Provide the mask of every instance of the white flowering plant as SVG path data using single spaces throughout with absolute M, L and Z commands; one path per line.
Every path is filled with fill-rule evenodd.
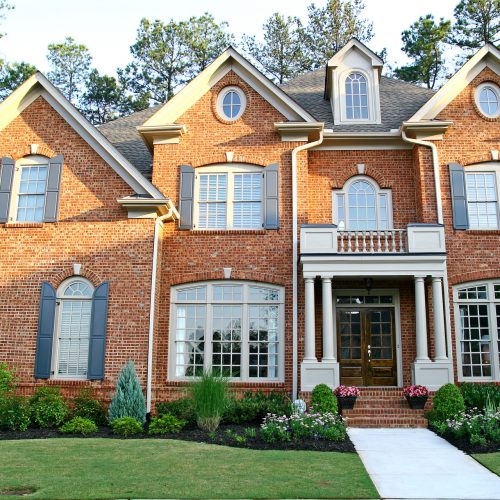
M 473 408 L 460 413 L 453 418 L 446 420 L 447 428 L 451 433 L 455 437 L 468 439 L 472 445 L 479 444 L 486 444 L 489 442 L 496 443 L 500 442 L 500 408 L 487 408 L 483 411 Z

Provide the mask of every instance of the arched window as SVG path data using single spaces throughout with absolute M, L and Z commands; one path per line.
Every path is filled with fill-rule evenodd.
M 283 314 L 284 292 L 281 287 L 259 283 L 225 282 L 198 283 L 174 287 L 172 291 L 172 314 L 170 343 L 170 378 L 175 379 L 186 379 L 201 375 L 206 369 L 233 379 L 259 381 L 283 379 Z
M 500 114 L 500 91 L 497 85 L 492 82 L 484 82 L 477 87 L 476 92 L 476 103 L 481 113 L 488 118 L 497 118 Z
M 454 290 L 455 326 L 458 352 L 459 370 L 459 379 L 473 379 L 500 380 L 500 280 L 457 285 Z
M 57 291 L 57 313 L 55 333 L 53 370 L 56 378 L 87 379 L 88 359 L 91 325 L 92 300 L 94 288 L 89 281 L 81 277 L 73 277 L 63 282 Z
M 358 176 L 345 183 L 343 190 L 334 193 L 333 207 L 334 221 L 340 228 L 353 231 L 362 230 L 382 230 L 391 229 L 392 223 L 392 214 L 391 191 L 380 189 L 376 183 L 371 179 L 365 176 Z
M 346 107 L 346 118 L 349 120 L 365 120 L 369 118 L 368 105 L 368 97 L 367 82 L 365 76 L 358 72 L 353 72 L 348 75 L 345 81 Z

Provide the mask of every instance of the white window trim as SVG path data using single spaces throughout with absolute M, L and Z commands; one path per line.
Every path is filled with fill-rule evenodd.
M 61 301 L 84 300 L 92 301 L 95 288 L 90 281 L 80 276 L 72 276 L 61 283 L 56 292 L 56 309 L 53 339 L 52 353 L 51 370 L 51 379 L 58 380 L 87 380 L 89 377 L 82 375 L 78 376 L 74 375 L 58 375 L 59 347 L 58 339 L 62 321 L 62 312 Z M 82 282 L 88 285 L 93 294 L 88 297 L 66 297 L 63 295 L 65 290 L 74 282 Z M 89 336 L 89 347 L 90 345 L 90 334 Z
M 242 116 L 246 109 L 247 103 L 247 99 L 245 94 L 241 88 L 236 86 L 229 86 L 223 88 L 219 93 L 217 97 L 217 112 L 224 121 L 228 121 L 232 122 L 238 120 Z M 239 113 L 234 117 L 229 117 L 224 113 L 223 106 L 223 101 L 225 97 L 229 92 L 235 92 L 240 98 L 241 105 Z
M 492 119 L 498 118 L 500 115 L 500 90 L 498 86 L 493 82 L 486 81 L 488 82 L 484 82 L 477 86 L 475 93 L 475 102 L 478 110 L 480 114 L 487 118 Z M 485 113 L 481 107 L 480 100 L 480 93 L 486 88 L 490 88 L 495 94 L 497 98 L 499 105 L 496 113 L 492 115 Z
M 259 166 L 240 164 L 220 164 L 196 168 L 195 172 L 194 193 L 194 220 L 193 229 L 203 231 L 231 230 L 240 231 L 250 231 L 263 228 L 264 220 L 264 168 Z M 233 228 L 234 186 L 234 175 L 239 173 L 259 173 L 262 175 L 261 192 L 261 197 L 260 224 L 258 228 Z M 227 180 L 226 215 L 226 228 L 199 228 L 199 209 L 200 187 L 199 174 L 227 174 Z
M 262 282 L 238 281 L 223 280 L 225 281 L 215 281 L 186 283 L 172 287 L 171 292 L 168 367 L 168 381 L 193 381 L 197 377 L 176 377 L 176 338 L 177 304 L 194 304 L 207 305 L 206 312 L 206 323 L 204 359 L 204 370 L 210 369 L 212 357 L 212 333 L 209 328 L 212 323 L 212 304 L 242 304 L 242 316 L 240 365 L 241 377 L 237 378 L 229 378 L 230 381 L 239 382 L 280 383 L 284 382 L 284 355 L 285 333 L 285 318 L 284 314 L 285 294 L 284 287 Z M 253 304 L 266 305 L 275 305 L 279 306 L 278 323 L 278 376 L 274 378 L 248 377 L 249 367 L 248 306 Z M 243 295 L 241 301 L 213 301 L 213 287 L 218 285 L 243 285 Z M 266 302 L 249 300 L 249 289 L 253 286 L 272 289 L 278 291 L 278 301 Z M 177 300 L 177 290 L 182 289 L 201 286 L 206 287 L 205 301 L 189 300 Z
M 367 182 L 374 187 L 375 192 L 377 225 L 377 229 L 371 231 L 389 230 L 393 229 L 392 189 L 381 189 L 378 184 L 373 178 L 363 175 L 358 175 L 353 177 L 352 177 L 346 182 L 341 190 L 335 189 L 332 193 L 332 201 L 333 223 L 339 225 L 339 214 L 338 195 L 344 195 L 344 202 L 345 224 L 344 230 L 350 231 L 349 222 L 348 195 L 350 187 L 354 182 L 361 181 Z M 387 216 L 387 229 L 380 229 L 381 223 L 380 196 L 386 196 Z M 364 230 L 359 230 L 357 231 L 361 232 Z
M 495 300 L 494 289 L 495 284 L 500 284 L 500 279 L 494 280 L 485 280 L 462 283 L 458 284 L 453 287 L 453 302 L 455 325 L 455 341 L 457 364 L 458 382 L 469 382 L 500 381 L 500 370 L 498 358 L 499 354 L 498 349 L 497 321 L 496 317 L 495 304 L 500 303 L 500 299 Z M 490 337 L 491 347 L 490 354 L 493 362 L 491 364 L 491 377 L 476 377 L 478 376 L 467 377 L 463 375 L 462 364 L 461 337 L 461 328 L 459 306 L 462 304 L 488 304 L 488 318 L 490 329 Z M 458 299 L 458 290 L 476 286 L 484 286 L 485 284 L 487 288 L 487 299 Z
M 469 230 L 478 231 L 489 231 L 496 230 L 500 229 L 500 201 L 499 197 L 500 177 L 500 164 L 497 162 L 484 162 L 486 163 L 477 164 L 464 167 L 464 171 L 466 178 L 465 184 L 465 188 L 467 193 L 467 211 L 468 209 L 468 194 L 467 173 L 495 173 L 496 186 L 497 206 L 497 228 L 484 228 L 470 227 L 470 220 L 469 223 Z
M 19 201 L 19 194 L 22 168 L 28 166 L 33 166 L 38 165 L 43 166 L 47 166 L 47 172 L 44 206 L 45 207 L 46 196 L 49 171 L 49 159 L 46 157 L 38 155 L 32 155 L 21 158 L 16 161 L 13 174 L 11 194 L 9 208 L 8 221 L 12 223 L 17 223 L 17 213 Z M 21 223 L 25 223 L 27 221 L 21 221 Z

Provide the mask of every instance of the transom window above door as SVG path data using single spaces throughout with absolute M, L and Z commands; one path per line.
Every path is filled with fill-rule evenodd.
M 351 179 L 345 184 L 343 190 L 333 191 L 333 222 L 338 225 L 339 229 L 353 231 L 365 231 L 386 230 L 392 228 L 392 209 L 391 190 L 387 189 L 380 189 L 377 183 L 368 177 L 364 176 L 356 176 Z

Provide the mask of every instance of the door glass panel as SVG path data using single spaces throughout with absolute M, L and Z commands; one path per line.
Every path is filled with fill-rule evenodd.
M 340 311 L 339 316 L 340 348 L 340 355 L 342 359 L 361 359 L 361 315 L 359 311 Z
M 392 339 L 392 311 L 388 310 L 383 310 L 379 311 L 368 311 L 370 329 L 371 353 L 372 360 L 389 360 L 393 358 Z

